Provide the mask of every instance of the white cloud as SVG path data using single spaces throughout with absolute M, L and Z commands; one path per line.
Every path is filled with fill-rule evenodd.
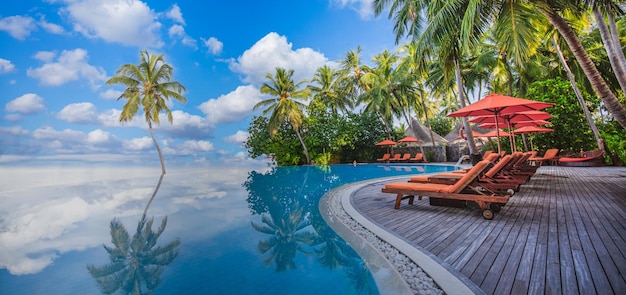
M 0 74 L 7 73 L 13 71 L 15 68 L 11 61 L 6 59 L 0 58 Z
M 121 95 L 123 92 L 118 90 L 110 89 L 106 89 L 108 90 L 99 93 L 99 97 L 106 99 L 118 99 Z
M 208 120 L 200 116 L 194 115 L 178 110 L 172 111 L 173 121 L 171 125 L 167 120 L 167 116 L 162 113 L 159 117 L 162 124 L 154 126 L 175 138 L 183 138 L 198 139 L 210 137 L 212 136 L 213 130 L 212 126 L 209 124 Z
M 34 19 L 30 17 L 18 16 L 8 16 L 10 17 L 0 18 L 0 30 L 5 31 L 15 38 L 19 40 L 23 40 L 30 35 L 32 31 L 36 30 L 36 23 Z
M 222 52 L 223 48 L 223 43 L 216 38 L 215 37 L 211 37 L 207 39 L 201 38 L 201 39 L 206 47 L 207 47 L 208 51 L 214 55 L 218 55 Z
M 92 131 L 87 134 L 87 142 L 94 144 L 101 144 L 109 142 L 111 140 L 112 136 L 109 132 L 104 131 L 100 129 L 97 129 Z
M 293 78 L 296 83 L 303 79 L 307 79 L 313 76 L 317 68 L 329 62 L 328 59 L 321 53 L 309 48 L 300 48 L 292 51 L 292 44 L 287 42 L 286 36 L 279 36 L 276 32 L 271 32 L 257 42 L 249 49 L 244 52 L 236 61 L 231 60 L 229 66 L 232 71 L 244 74 L 244 82 L 255 84 L 260 84 L 266 81 L 265 76 L 269 73 L 273 75 L 276 67 L 280 67 L 290 70 L 294 70 L 294 74 Z
M 97 68 L 87 63 L 88 56 L 86 50 L 78 48 L 73 50 L 64 50 L 58 58 L 56 62 L 52 63 L 50 59 L 50 52 L 40 52 L 34 57 L 41 60 L 48 60 L 48 62 L 42 66 L 34 69 L 30 68 L 26 71 L 28 76 L 38 79 L 43 85 L 56 86 L 62 85 L 70 81 L 74 81 L 83 78 L 87 79 L 93 88 L 99 87 L 100 82 L 106 80 L 106 72 L 101 68 Z
M 234 134 L 229 136 L 224 139 L 227 142 L 232 143 L 236 143 L 241 144 L 247 141 L 248 137 L 249 137 L 249 133 L 245 131 L 239 130 Z
M 69 129 L 65 129 L 61 131 L 56 130 L 50 126 L 44 126 L 37 129 L 33 132 L 33 138 L 41 140 L 53 140 L 61 142 L 61 141 L 66 142 L 81 142 L 85 137 L 85 133 L 75 130 Z
M 175 3 L 172 7 L 166 14 L 167 17 L 179 23 L 184 25 L 185 24 L 185 20 L 183 18 L 182 13 L 179 6 L 176 4 Z
M 118 43 L 131 46 L 160 48 L 163 44 L 158 34 L 161 27 L 161 23 L 157 21 L 157 15 L 146 3 L 136 0 L 80 0 L 76 1 L 67 1 L 68 6 L 61 10 L 66 13 L 73 24 L 74 30 L 90 38 L 100 38 L 108 42 Z
M 61 26 L 56 24 L 50 23 L 45 20 L 45 17 L 41 16 L 38 24 L 45 30 L 50 33 L 55 34 L 62 34 L 66 31 Z
M 362 19 L 366 19 L 371 18 L 374 14 L 372 4 L 373 0 L 332 0 L 336 3 L 342 8 L 346 6 L 355 11 L 359 14 Z
M 198 141 L 194 140 L 188 140 L 179 145 L 175 150 L 176 154 L 181 155 L 185 155 L 194 154 L 200 152 L 206 152 L 214 150 L 214 146 L 211 142 L 207 141 L 199 140 Z
M 213 124 L 239 121 L 251 113 L 254 106 L 260 99 L 262 94 L 260 92 L 257 88 L 251 85 L 238 86 L 237 89 L 230 93 L 219 97 L 216 99 L 210 99 L 202 104 L 198 107 L 203 113 L 207 115 L 207 120 Z
M 47 63 L 48 62 L 52 62 L 54 59 L 56 55 L 56 52 L 52 51 L 39 51 L 32 57 L 34 58 Z
M 197 41 L 186 34 L 184 29 L 183 26 L 176 24 L 178 25 L 173 25 L 168 31 L 169 36 L 172 38 L 176 39 L 180 39 L 183 44 L 184 45 L 192 48 L 197 49 Z
M 29 131 L 24 129 L 20 126 L 18 126 L 4 127 L 0 126 L 0 135 L 17 136 L 24 136 L 29 134 Z
M 27 93 L 9 102 L 5 106 L 5 110 L 11 112 L 15 112 L 23 114 L 32 114 L 36 113 L 45 109 L 44 102 L 43 98 L 35 94 L 31 93 Z
M 95 106 L 91 103 L 87 102 L 77 103 L 70 104 L 66 106 L 57 114 L 57 118 L 70 123 L 91 123 L 96 122 L 97 118 L 97 111 Z
M 132 138 L 134 139 L 124 141 L 123 144 L 124 148 L 133 151 L 139 151 L 149 149 L 153 147 L 153 142 L 151 138 L 149 137 L 142 137 L 140 138 Z

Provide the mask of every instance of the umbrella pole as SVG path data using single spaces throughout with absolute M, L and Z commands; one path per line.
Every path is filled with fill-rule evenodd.
M 499 131 L 498 116 L 497 112 L 495 113 L 494 114 L 496 126 L 496 135 L 498 149 L 498 153 L 502 152 L 501 151 L 501 147 L 499 133 L 498 135 Z
M 510 123 L 510 119 L 507 119 L 508 131 L 509 135 L 509 139 L 511 146 L 511 152 L 513 153 L 516 151 L 515 142 L 514 134 L 512 134 L 511 124 Z

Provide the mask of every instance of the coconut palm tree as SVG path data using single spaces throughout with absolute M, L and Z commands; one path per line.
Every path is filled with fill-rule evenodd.
M 374 66 L 364 75 L 363 79 L 369 90 L 361 96 L 360 101 L 366 103 L 368 109 L 386 110 L 380 114 L 388 121 L 392 121 L 392 114 L 399 118 L 403 117 L 412 130 L 412 125 L 409 112 L 413 105 L 415 105 L 416 95 L 414 89 L 414 78 L 404 68 L 399 66 L 400 57 L 386 50 L 381 53 L 373 56 Z
M 166 102 L 171 98 L 182 103 L 186 103 L 187 99 L 181 94 L 187 90 L 181 83 L 171 80 L 173 76 L 173 68 L 165 62 L 163 55 L 150 54 L 147 50 L 141 50 L 140 55 L 141 59 L 139 65 L 129 64 L 124 64 L 116 71 L 116 75 L 106 81 L 106 85 L 122 85 L 126 88 L 118 99 L 126 99 L 127 101 L 123 107 L 119 118 L 120 122 L 126 122 L 131 121 L 138 112 L 141 107 L 142 109 L 154 144 L 156 148 L 161 162 L 162 174 L 166 174 L 164 162 L 161 150 L 156 140 L 152 127 L 152 123 L 160 123 L 159 114 L 165 112 L 170 123 L 174 122 L 173 121 L 172 113 Z
M 591 7 L 596 23 L 598 29 L 614 73 L 623 93 L 626 93 L 626 59 L 622 50 L 620 41 L 618 35 L 617 27 L 613 16 L 624 13 L 616 2 L 611 0 L 587 0 L 589 6 Z M 605 19 L 605 14 L 610 25 L 607 26 Z
M 112 247 L 103 245 L 109 256 L 110 263 L 99 267 L 92 265 L 87 266 L 89 273 L 96 281 L 101 291 L 106 294 L 113 294 L 119 290 L 123 294 L 149 294 L 161 284 L 160 276 L 165 266 L 169 265 L 178 255 L 177 248 L 181 242 L 177 239 L 163 246 L 156 246 L 158 239 L 164 231 L 167 224 L 167 216 L 162 221 L 160 227 L 156 232 L 152 230 L 153 219 L 147 220 L 143 217 L 139 222 L 135 233 L 131 239 L 129 234 L 119 219 L 113 219 L 110 224 L 110 230 Z
M 305 116 L 303 111 L 307 106 L 300 100 L 305 100 L 309 98 L 311 93 L 309 88 L 300 88 L 306 81 L 301 81 L 296 84 L 293 80 L 293 70 L 286 70 L 282 68 L 276 68 L 276 72 L 274 76 L 268 73 L 265 77 L 270 80 L 270 83 L 264 83 L 259 91 L 264 94 L 268 94 L 273 97 L 260 101 L 254 106 L 254 110 L 264 107 L 263 114 L 265 116 L 270 115 L 268 125 L 270 134 L 272 137 L 277 133 L 279 128 L 284 122 L 288 122 L 294 130 L 304 150 L 306 158 L 307 164 L 310 164 L 310 160 L 309 153 L 301 134 L 301 129 Z
M 530 1 L 534 3 L 539 11 L 544 15 L 557 30 L 566 42 L 585 74 L 595 92 L 618 123 L 626 130 L 626 109 L 611 90 L 587 53 L 576 33 L 571 27 L 565 18 L 558 13 L 566 8 L 580 9 L 581 5 L 579 0 L 566 0 L 558 1 L 540 0 Z
M 339 85 L 340 81 L 341 72 L 326 65 L 325 65 L 317 69 L 312 80 L 316 84 L 313 84 L 308 86 L 311 90 L 313 94 L 313 100 L 319 100 L 325 105 L 334 113 L 341 111 L 345 113 L 348 109 L 352 109 L 354 105 L 349 95 L 343 94 Z

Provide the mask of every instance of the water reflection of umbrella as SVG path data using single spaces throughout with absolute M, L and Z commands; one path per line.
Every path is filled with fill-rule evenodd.
M 412 143 L 423 142 L 423 140 L 415 138 L 416 137 L 407 136 L 397 141 L 400 143 L 400 142 L 405 143 Z M 421 153 L 424 153 L 423 148 L 420 144 L 420 149 Z
M 554 105 L 553 104 L 518 98 L 496 94 L 490 94 L 480 100 L 448 115 L 450 117 L 490 116 L 498 117 L 502 115 L 527 111 L 539 110 Z M 498 136 L 498 151 L 500 152 L 501 148 L 499 138 Z M 499 122 L 495 119 L 496 129 L 499 129 Z
M 545 128 L 536 126 L 526 126 L 517 129 L 513 131 L 514 134 L 518 134 L 539 133 L 547 133 L 552 132 L 555 130 L 549 128 Z M 531 146 L 531 151 L 533 148 L 532 138 L 531 136 L 530 142 Z M 528 149 L 525 145 L 525 147 L 528 152 Z

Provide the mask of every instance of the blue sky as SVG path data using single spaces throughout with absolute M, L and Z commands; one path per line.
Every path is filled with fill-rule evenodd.
M 371 7 L 371 0 L 244 1 L 210 1 L 64 0 L 26 1 L 7 1 L 0 12 L 0 145 L 0 164 L 67 162 L 155 163 L 159 160 L 141 114 L 132 122 L 121 124 L 118 117 L 124 102 L 116 100 L 123 88 L 103 84 L 122 64 L 139 62 L 139 51 L 143 49 L 164 55 L 166 62 L 174 67 L 174 79 L 186 87 L 187 104 L 171 103 L 175 123 L 170 124 L 165 120 L 154 130 L 168 163 L 190 164 L 217 161 L 249 160 L 242 144 L 246 138 L 249 121 L 255 113 L 252 106 L 262 98 L 258 90 L 267 73 L 273 73 L 276 66 L 295 70 L 295 80 L 309 79 L 318 67 L 341 60 L 347 51 L 362 46 L 364 62 L 369 63 L 371 55 L 396 48 L 392 26 L 385 14 L 375 19 Z

